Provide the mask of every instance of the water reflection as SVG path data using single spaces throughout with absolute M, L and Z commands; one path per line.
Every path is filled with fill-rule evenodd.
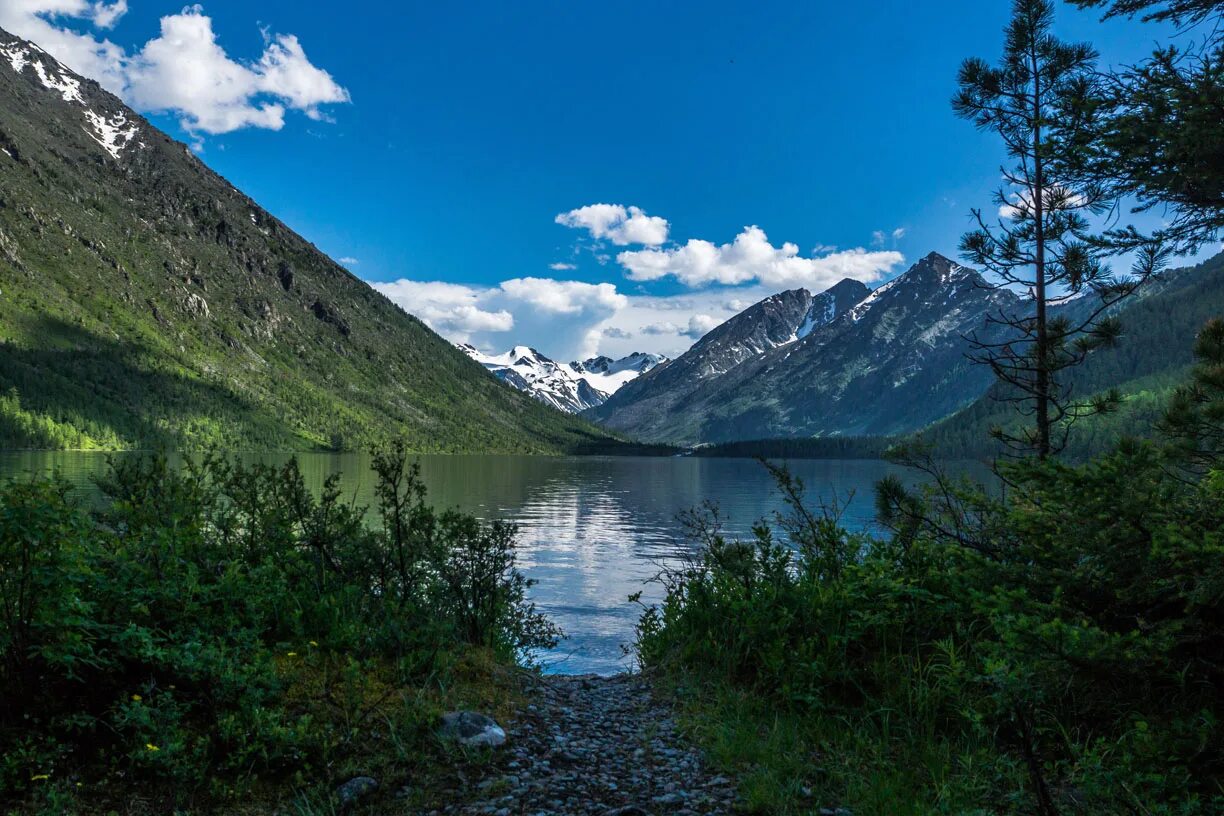
M 570 635 L 546 660 L 554 672 L 614 672 L 628 665 L 621 646 L 631 642 L 638 611 L 626 598 L 641 589 L 645 602 L 657 600 L 660 587 L 649 582 L 662 565 L 686 554 L 676 515 L 709 499 L 720 505 L 730 533 L 747 534 L 753 522 L 782 507 L 766 471 L 753 460 L 682 458 L 566 458 L 470 455 L 466 456 L 423 456 L 419 460 L 431 502 L 440 507 L 457 507 L 485 518 L 509 518 L 520 525 L 520 567 L 537 582 L 531 597 Z M 880 461 L 805 461 L 791 462 L 792 471 L 806 482 L 812 500 L 847 502 L 843 522 L 856 530 L 872 525 L 872 485 L 890 471 L 914 476 Z M 14 452 L 0 454 L 0 476 L 19 476 L 57 471 L 88 495 L 96 495 L 90 478 L 105 468 L 106 454 Z M 374 479 L 367 456 L 355 454 L 305 454 L 298 457 L 307 484 L 317 492 L 330 474 L 342 473 L 344 494 L 360 505 L 374 506 Z M 245 458 L 282 463 L 288 455 L 259 455 Z

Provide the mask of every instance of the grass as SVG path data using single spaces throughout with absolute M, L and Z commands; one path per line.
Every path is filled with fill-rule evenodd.
M 669 686 L 681 710 L 681 725 L 687 735 L 704 748 L 715 767 L 737 779 L 744 807 L 748 812 L 798 816 L 823 808 L 845 807 L 857 816 L 924 816 L 935 813 L 972 813 L 990 796 L 992 767 L 997 760 L 985 744 L 967 735 L 956 741 L 936 733 L 931 721 L 914 711 L 882 706 L 850 715 L 783 709 L 735 686 L 714 684 L 698 688 Z

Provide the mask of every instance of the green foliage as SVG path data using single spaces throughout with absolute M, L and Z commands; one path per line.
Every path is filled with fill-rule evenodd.
M 747 542 L 727 541 L 707 517 L 694 526 L 700 555 L 685 568 L 665 573 L 666 599 L 640 621 L 639 655 L 644 665 L 672 679 L 690 695 L 698 733 L 765 787 L 756 794 L 775 811 L 804 812 L 805 800 L 775 772 L 788 760 L 771 758 L 760 746 L 781 739 L 792 753 L 819 755 L 821 772 L 808 771 L 804 782 L 821 805 L 845 804 L 857 814 L 906 812 L 1083 813 L 1212 814 L 1224 807 L 1224 671 L 1224 481 L 1217 472 L 1195 481 L 1174 474 L 1153 445 L 1129 445 L 1081 467 L 1031 459 L 999 466 L 1007 489 L 989 491 L 939 475 L 919 494 L 891 479 L 880 486 L 880 510 L 894 534 L 882 539 L 844 533 L 833 510 L 807 511 L 793 480 L 777 472 L 790 510 Z
M 1001 312 L 988 318 L 988 325 L 1002 326 L 1002 337 L 983 331 L 969 336 L 973 360 L 988 366 L 1003 386 L 999 397 L 1015 403 L 1032 422 L 1015 434 L 1007 425 L 993 428 L 995 436 L 1010 447 L 1047 456 L 1064 448 L 1067 429 L 1077 418 L 1102 414 L 1118 405 L 1114 393 L 1106 391 L 1087 399 L 1075 398 L 1064 373 L 1083 363 L 1090 353 L 1113 345 L 1122 330 L 1113 312 L 1117 304 L 1134 293 L 1140 283 L 1163 267 L 1167 255 L 1158 243 L 1144 243 L 1133 230 L 1125 230 L 1137 258 L 1131 279 L 1116 278 L 1103 259 L 1113 249 L 1092 233 L 1091 218 L 1115 209 L 1119 194 L 1114 187 L 1078 170 L 1086 161 L 1094 112 L 1097 52 L 1087 43 L 1063 43 L 1053 35 L 1054 5 L 1050 0 L 1014 0 L 1002 58 L 996 67 L 974 57 L 962 63 L 953 108 L 957 115 L 1000 137 L 1012 166 L 1003 168 L 1003 185 L 994 196 L 996 216 L 973 210 L 975 227 L 961 238 L 962 255 L 994 276 L 993 283 L 1027 292 L 1029 303 L 1017 313 Z M 1049 312 L 1084 293 L 1092 307 Z
M 1224 455 L 1224 320 L 1214 319 L 1205 326 L 1195 344 L 1196 356 L 1199 360 L 1190 382 L 1175 390 L 1161 425 L 1166 435 L 1173 439 L 1180 458 L 1197 465 L 1218 465 Z
M 289 779 L 342 762 L 372 715 L 419 744 L 428 711 L 384 706 L 401 687 L 438 687 L 465 653 L 487 652 L 509 661 L 556 642 L 559 632 L 526 601 L 527 580 L 514 568 L 514 528 L 428 507 L 418 472 L 399 443 L 377 454 L 381 528 L 366 523 L 364 510 L 343 502 L 338 476 L 329 479 L 318 498 L 309 493 L 296 464 L 245 467 L 211 454 L 176 471 L 160 456 L 116 459 L 100 485 L 107 499 L 92 513 L 74 504 L 66 484 L 56 481 L 13 482 L 0 489 L 0 694 L 7 701 L 0 716 L 0 800 L 39 795 L 70 779 L 104 786 L 114 773 L 177 804 L 203 804 L 265 777 Z
M 124 111 L 145 146 L 111 162 L 82 127 L 81 107 L 65 105 L 28 70 L 0 73 L 0 144 L 5 146 L 0 216 L 0 446 L 7 448 L 69 448 L 201 450 L 216 446 L 239 450 L 359 450 L 401 438 L 419 452 L 559 453 L 615 444 L 616 438 L 575 417 L 566 416 L 504 385 L 429 328 L 334 262 L 209 169 L 188 150 L 94 85 L 81 83 L 89 108 Z
M 1071 0 L 1076 6 L 1105 8 L 1105 17 L 1138 16 L 1147 21 L 1173 22 L 1185 43 L 1158 47 L 1147 61 L 1111 72 L 1098 86 L 1091 129 L 1086 138 L 1081 175 L 1137 199 L 1139 211 L 1159 209 L 1163 216 L 1158 238 L 1187 251 L 1211 242 L 1224 226 L 1224 139 L 1219 126 L 1221 106 L 1224 102 L 1224 37 L 1219 24 L 1224 17 L 1224 7 L 1216 0 Z M 1124 232 L 1110 236 L 1125 246 L 1131 237 Z

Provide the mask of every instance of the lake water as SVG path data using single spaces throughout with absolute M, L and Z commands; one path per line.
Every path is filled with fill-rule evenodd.
M 540 608 L 559 623 L 569 637 L 543 658 L 550 671 L 561 673 L 612 673 L 631 665 L 622 648 L 631 643 L 639 609 L 626 599 L 640 590 L 646 603 L 658 599 L 661 589 L 650 580 L 664 563 L 673 563 L 687 553 L 677 515 L 708 500 L 718 503 L 730 532 L 747 534 L 753 522 L 782 507 L 767 471 L 755 460 L 699 458 L 550 457 L 473 455 L 419 457 L 430 500 L 435 506 L 459 508 L 485 518 L 504 518 L 520 524 L 519 567 L 538 582 L 531 593 Z M 876 460 L 803 460 L 790 463 L 792 471 L 806 482 L 810 499 L 847 502 L 842 522 L 855 530 L 870 527 L 873 523 L 873 485 L 887 473 L 896 472 L 913 482 L 914 473 Z M 85 491 L 92 491 L 91 476 L 105 468 L 106 454 L 80 453 L 0 452 L 0 477 L 58 472 Z M 374 506 L 373 479 L 367 455 L 311 453 L 298 456 L 307 483 L 316 491 L 332 473 L 343 473 L 345 493 L 362 505 Z M 288 456 L 260 456 L 266 461 L 282 461 Z

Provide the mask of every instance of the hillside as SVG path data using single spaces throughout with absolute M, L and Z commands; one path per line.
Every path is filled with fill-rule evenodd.
M 780 305 L 794 299 L 794 292 L 777 295 L 723 325 L 728 326 L 775 299 L 779 307 L 761 311 L 760 319 L 783 323 L 773 343 L 734 359 L 695 383 L 688 377 L 677 387 L 668 380 L 687 363 L 692 351 L 632 383 L 589 414 L 610 427 L 654 442 L 709 443 L 781 437 L 888 435 L 914 431 L 969 404 L 989 387 L 991 372 L 967 361 L 964 334 L 982 328 L 988 313 L 1011 308 L 1019 301 L 1013 293 L 988 287 L 979 274 L 932 252 L 904 273 L 870 293 L 860 286 L 857 296 L 826 314 L 826 319 L 809 328 L 803 319 L 810 308 L 799 302 L 784 310 Z
M 846 279 L 814 297 L 807 289 L 788 290 L 765 298 L 710 331 L 681 356 L 658 367 L 629 383 L 587 414 L 610 427 L 619 428 L 652 440 L 666 440 L 694 394 L 708 383 L 723 383 L 726 374 L 745 362 L 758 358 L 773 349 L 795 343 L 841 316 L 870 293 L 867 287 L 858 281 Z M 704 441 L 679 435 L 674 438 L 682 442 Z
M 196 156 L 91 81 L 75 75 L 36 46 L 0 32 L 0 446 L 54 448 L 196 447 L 218 442 L 232 448 L 349 448 L 400 435 L 416 450 L 553 452 L 599 446 L 608 434 L 504 386 L 459 350 L 353 276 L 205 166 Z
M 1096 352 L 1070 375 L 1076 395 L 1089 395 L 1115 388 L 1124 396 L 1124 404 L 1113 414 L 1083 420 L 1072 432 L 1066 454 L 1078 459 L 1106 449 L 1124 435 L 1148 436 L 1170 392 L 1183 382 L 1193 362 L 1194 336 L 1210 318 L 1224 316 L 1224 252 L 1196 266 L 1171 270 L 1152 282 L 1121 310 L 1123 333 L 1116 346 Z M 1000 452 L 1000 445 L 990 437 L 990 428 L 1016 422 L 1010 405 L 998 401 L 997 385 L 972 404 L 921 433 L 940 455 L 954 458 L 990 456 Z

